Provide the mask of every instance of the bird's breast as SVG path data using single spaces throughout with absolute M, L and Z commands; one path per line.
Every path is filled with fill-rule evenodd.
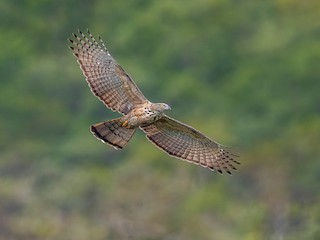
M 130 126 L 134 127 L 143 126 L 151 124 L 156 121 L 160 119 L 163 115 L 164 114 L 154 112 L 152 111 L 148 108 L 144 107 L 145 108 L 141 108 L 133 109 L 126 117 L 130 125 Z

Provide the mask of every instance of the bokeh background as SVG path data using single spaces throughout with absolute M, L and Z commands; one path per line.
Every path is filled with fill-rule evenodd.
M 320 78 L 320 0 L 283 0 L 257 1 L 252 0 L 128 1 L 95 1 L 28 0 L 24 1 L 2 0 L 0 4 L 0 195 L 0 239 L 11 240 L 57 239 L 61 240 L 112 239 L 250 239 L 319 239 L 320 233 Z M 197 128 L 212 138 L 231 147 L 241 155 L 239 170 L 231 176 L 218 174 L 188 163 L 170 158 L 147 141 L 142 133 L 136 134 L 125 150 L 117 151 L 95 139 L 89 131 L 90 125 L 116 116 L 91 94 L 77 63 L 68 47 L 67 39 L 79 28 L 83 30 L 89 28 L 94 35 L 101 35 L 111 53 L 133 78 L 148 98 L 154 102 L 167 102 L 172 108 L 169 115 Z

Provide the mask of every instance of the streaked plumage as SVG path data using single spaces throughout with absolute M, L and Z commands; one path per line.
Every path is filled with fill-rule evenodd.
M 104 142 L 109 144 L 117 149 L 121 149 L 128 143 L 138 127 L 146 133 L 146 137 L 158 147 L 166 152 L 170 155 L 208 168 L 212 170 L 216 170 L 221 173 L 224 171 L 231 174 L 230 170 L 235 170 L 234 164 L 239 164 L 235 159 L 237 156 L 227 151 L 220 145 L 193 128 L 169 117 L 163 113 L 171 108 L 165 103 L 152 103 L 146 99 L 131 78 L 110 54 L 99 36 L 99 44 L 94 38 L 89 31 L 87 36 L 79 30 L 79 35 L 74 34 L 74 40 L 68 39 L 73 44 L 70 47 L 78 62 L 94 95 L 98 97 L 107 107 L 122 114 L 122 117 L 91 126 L 91 131 L 96 137 Z

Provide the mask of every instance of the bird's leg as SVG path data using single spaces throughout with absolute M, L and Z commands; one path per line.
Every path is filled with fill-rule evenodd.
M 122 127 L 127 127 L 128 125 L 128 120 L 124 121 L 124 123 L 122 125 Z

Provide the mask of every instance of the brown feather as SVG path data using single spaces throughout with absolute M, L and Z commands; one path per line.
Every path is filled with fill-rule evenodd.
M 191 127 L 167 116 L 164 117 L 150 125 L 140 128 L 146 133 L 146 137 L 158 147 L 166 152 L 170 155 L 208 168 L 212 170 L 217 170 L 220 174 L 224 171 L 231 174 L 231 170 L 236 170 L 235 164 L 240 164 L 234 159 L 237 156 L 227 151 L 219 144 L 213 141 L 198 131 Z
M 93 125 L 90 129 L 94 136 L 105 143 L 107 143 L 117 149 L 122 149 L 129 141 L 132 137 L 136 130 L 136 128 L 133 128 L 129 129 L 125 127 L 122 126 L 123 123 L 120 117 L 112 120 L 100 123 Z
M 138 105 L 147 101 L 147 100 L 130 77 L 124 70 L 114 59 L 107 50 L 101 39 L 100 45 L 88 31 L 89 38 L 80 31 L 79 32 L 79 36 L 74 33 L 74 40 L 69 40 L 74 46 L 70 47 L 74 54 L 84 74 L 93 94 L 99 98 L 107 107 L 114 111 L 117 111 L 123 114 L 127 114 L 132 109 Z

